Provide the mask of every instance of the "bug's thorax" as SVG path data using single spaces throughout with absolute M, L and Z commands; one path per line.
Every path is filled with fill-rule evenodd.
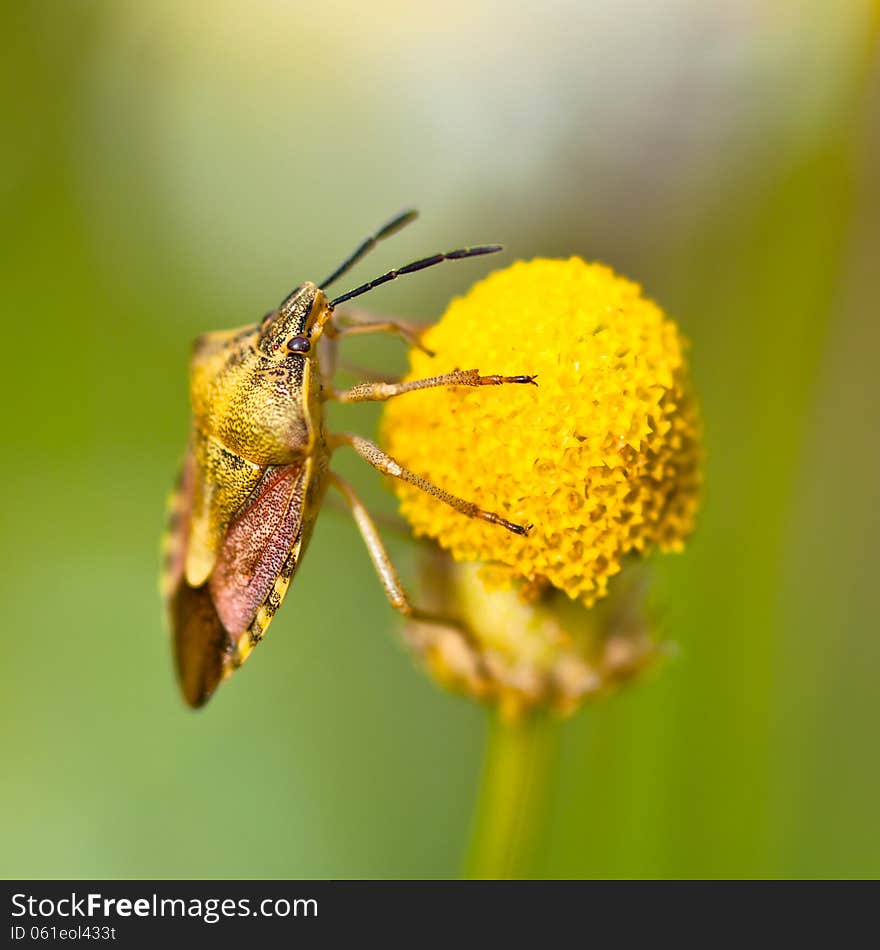
M 259 466 L 281 465 L 310 456 L 316 447 L 316 439 L 322 440 L 321 372 L 315 344 L 307 355 L 288 350 L 288 341 L 296 337 L 314 338 L 316 345 L 329 312 L 326 299 L 318 288 L 308 283 L 294 291 L 280 307 L 258 324 L 232 331 L 208 334 L 196 340 L 191 365 L 191 396 L 195 433 L 218 443 L 223 449 Z

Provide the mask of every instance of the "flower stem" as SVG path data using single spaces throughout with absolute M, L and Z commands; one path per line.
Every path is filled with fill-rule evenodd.
M 482 778 L 465 871 L 467 877 L 483 879 L 522 879 L 534 877 L 536 865 L 544 839 L 555 786 L 560 725 L 557 719 L 545 713 L 532 713 L 513 723 L 503 721 L 494 710 L 490 714 Z

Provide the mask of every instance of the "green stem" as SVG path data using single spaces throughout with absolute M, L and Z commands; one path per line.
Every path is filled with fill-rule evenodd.
M 542 713 L 530 714 L 517 723 L 505 723 L 493 711 L 490 716 L 482 778 L 471 838 L 470 850 L 465 871 L 467 877 L 485 879 L 521 879 L 534 877 L 536 863 L 545 835 L 555 785 L 560 725 L 558 719 Z

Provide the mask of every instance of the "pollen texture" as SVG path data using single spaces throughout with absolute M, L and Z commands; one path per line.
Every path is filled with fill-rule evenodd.
M 382 423 L 383 445 L 399 462 L 439 486 L 519 524 L 534 526 L 525 538 L 497 526 L 466 517 L 410 485 L 395 481 L 401 512 L 418 535 L 431 537 L 460 561 L 483 561 L 482 578 L 492 587 L 518 586 L 524 598 L 552 586 L 589 606 L 606 593 L 609 579 L 619 571 L 626 555 L 680 549 L 694 524 L 699 498 L 700 441 L 697 412 L 688 387 L 683 338 L 674 323 L 632 283 L 603 266 L 576 259 L 519 262 L 486 278 L 453 303 L 422 339 L 434 357 L 413 349 L 407 379 L 418 379 L 457 369 L 478 368 L 482 375 L 536 375 L 537 386 L 508 384 L 496 387 L 428 389 L 401 396 L 385 405 Z

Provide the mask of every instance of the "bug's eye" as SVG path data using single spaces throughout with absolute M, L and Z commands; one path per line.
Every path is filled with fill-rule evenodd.
M 303 336 L 296 336 L 288 340 L 287 347 L 291 352 L 302 353 L 310 352 L 311 346 L 309 339 Z

